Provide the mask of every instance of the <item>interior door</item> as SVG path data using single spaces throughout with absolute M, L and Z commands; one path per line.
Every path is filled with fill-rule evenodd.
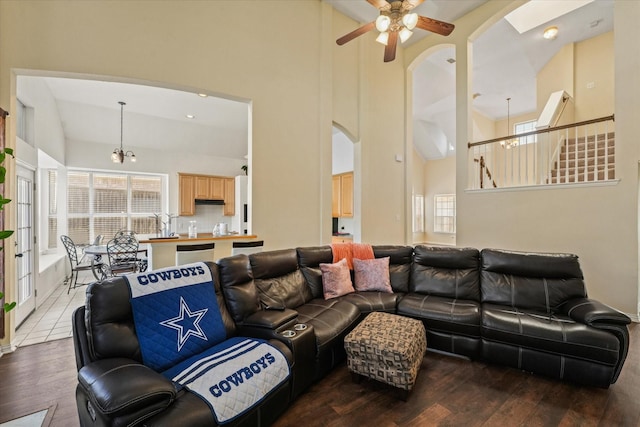
M 17 327 L 36 309 L 34 271 L 34 232 L 33 228 L 34 216 L 34 207 L 33 203 L 34 197 L 34 172 L 18 165 L 17 172 L 17 189 L 16 193 L 17 225 L 15 235 L 16 249 L 15 253 L 17 285 L 17 305 L 15 314 Z

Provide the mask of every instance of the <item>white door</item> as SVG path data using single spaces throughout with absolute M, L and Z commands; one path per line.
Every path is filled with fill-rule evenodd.
M 18 166 L 16 199 L 17 219 L 17 226 L 15 231 L 16 255 L 17 298 L 16 317 L 16 326 L 20 325 L 36 308 L 34 273 L 34 232 L 33 228 L 34 214 L 33 195 L 34 197 L 34 171 Z

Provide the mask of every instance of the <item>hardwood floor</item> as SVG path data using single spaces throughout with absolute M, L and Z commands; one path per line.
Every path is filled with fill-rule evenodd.
M 406 402 L 401 401 L 397 390 L 373 381 L 353 382 L 344 363 L 298 398 L 278 420 L 275 427 L 302 426 L 419 426 L 640 426 L 640 324 L 630 326 L 631 342 L 628 358 L 618 381 L 608 389 L 581 387 L 524 373 L 516 370 L 429 352 L 424 359 L 416 386 Z M 63 339 L 56 341 L 19 348 L 16 352 L 0 357 L 0 423 L 57 404 L 50 426 L 74 427 L 78 425 L 75 403 L 76 374 L 72 339 Z

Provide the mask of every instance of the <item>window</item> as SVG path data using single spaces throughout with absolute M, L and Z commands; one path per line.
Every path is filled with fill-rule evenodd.
M 33 108 L 28 107 L 19 99 L 17 99 L 16 124 L 16 136 L 29 145 L 34 146 L 33 133 L 32 122 L 33 124 Z
M 456 232 L 455 222 L 456 216 L 456 198 L 455 194 L 444 194 L 434 196 L 434 232 L 443 233 L 450 233 L 452 234 Z
M 48 207 L 47 230 L 47 249 L 56 249 L 58 240 L 57 237 L 58 214 L 57 209 L 57 170 L 50 169 L 46 171 L 46 184 L 48 188 L 48 199 L 47 203 Z
M 517 135 L 537 130 L 536 129 L 537 120 L 533 120 L 531 121 L 516 123 L 514 126 L 514 135 Z M 527 136 L 518 138 L 518 142 L 520 145 L 533 143 L 537 142 L 537 135 L 529 135 Z
M 414 195 L 413 212 L 413 233 L 420 233 L 424 232 L 424 196 L 416 194 Z
M 163 211 L 163 177 L 156 175 L 145 175 L 119 174 L 103 172 L 68 171 L 68 235 L 76 242 L 84 243 L 93 241 L 97 235 L 112 236 L 119 230 L 132 230 L 139 234 L 148 234 L 155 233 L 155 219 L 154 215 Z

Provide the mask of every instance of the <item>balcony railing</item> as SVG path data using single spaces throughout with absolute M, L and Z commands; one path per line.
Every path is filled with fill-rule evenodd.
M 482 141 L 468 144 L 469 189 L 498 188 L 605 181 L 615 179 L 615 148 L 614 115 L 601 118 Z

